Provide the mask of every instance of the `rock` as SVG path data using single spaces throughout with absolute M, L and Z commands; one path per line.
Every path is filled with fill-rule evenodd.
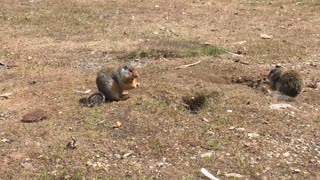
M 230 110 L 227 110 L 228 113 L 232 113 L 234 111 Z
M 117 159 L 121 159 L 121 155 L 119 154 L 114 154 L 114 155 Z
M 93 166 L 93 161 L 92 163 L 89 159 L 89 161 L 87 161 L 86 165 L 89 166 Z
M 263 39 L 272 39 L 273 37 L 273 36 L 265 34 L 261 34 L 260 37 Z
M 11 97 L 12 93 L 3 93 L 5 94 L 1 94 L 0 97 L 4 99 L 8 99 L 10 95 Z
M 245 128 L 236 128 L 236 131 L 243 132 L 245 131 Z
M 41 120 L 47 119 L 47 113 L 44 111 L 40 109 L 37 109 L 29 113 L 26 114 L 26 116 L 25 114 L 21 120 L 22 122 L 29 123 L 43 121 Z
M 155 164 L 159 167 L 162 167 L 166 164 L 163 162 L 159 162 Z
M 207 152 L 200 155 L 201 158 L 207 158 L 212 156 L 213 154 L 213 152 L 209 151 L 211 152 Z
M 255 133 L 248 133 L 248 137 L 251 138 L 256 138 L 260 136 L 259 134 Z
M 290 108 L 292 108 L 292 105 L 291 104 L 281 103 L 279 104 L 272 104 L 269 106 L 271 109 L 280 110 Z
M 11 141 L 5 138 L 4 138 L 0 141 L 4 143 L 10 142 Z
M 21 166 L 26 169 L 33 169 L 33 167 L 31 163 L 27 162 L 24 162 L 20 163 Z
M 291 168 L 292 172 L 295 173 L 301 173 L 301 170 L 296 168 Z
M 290 153 L 288 152 L 286 152 L 284 153 L 283 154 L 284 157 L 289 157 L 290 155 Z
M 11 117 L 12 116 L 10 112 L 6 112 L 4 113 L 0 113 L 0 120 L 4 120 Z

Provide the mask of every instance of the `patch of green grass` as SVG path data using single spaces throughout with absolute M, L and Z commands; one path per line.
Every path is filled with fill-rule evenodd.
M 40 174 L 40 179 L 43 180 L 50 180 L 55 178 L 51 178 L 53 177 L 47 172 L 49 171 L 42 171 Z
M 94 108 L 93 108 L 91 109 L 89 110 L 91 111 L 87 111 L 83 116 L 84 121 L 85 119 L 85 125 L 87 128 L 88 129 L 94 129 L 97 125 L 99 122 L 104 120 L 104 114 L 102 109 Z
M 82 170 L 78 169 L 73 169 L 65 168 L 60 175 L 58 175 L 59 178 L 57 179 L 67 179 L 78 180 L 82 180 L 83 178 Z
M 224 115 L 218 115 L 214 117 L 215 121 L 215 124 L 218 126 L 228 126 L 232 124 L 232 121 L 228 116 Z
M 319 123 L 320 123 L 320 118 L 316 119 L 315 118 L 314 122 Z
M 241 166 L 241 168 L 245 167 L 249 167 L 249 165 L 248 158 L 243 155 L 245 153 L 242 153 L 242 152 L 238 150 L 239 151 L 235 151 L 234 154 L 234 156 L 237 162 L 237 164 L 240 169 Z
M 57 170 L 57 174 L 55 175 L 48 173 L 48 171 L 42 171 L 40 174 L 40 175 L 39 179 L 44 180 L 62 179 L 82 180 L 84 176 L 83 177 L 83 173 L 81 169 L 74 169 L 69 168 L 65 168 Z
M 63 158 L 65 154 L 64 148 L 65 147 L 61 145 L 57 145 L 52 147 L 50 152 L 49 153 L 52 159 L 52 160 L 61 159 Z
M 10 51 L 3 49 L 1 50 L 0 51 L 0 57 L 7 57 L 11 55 L 12 53 Z
M 190 176 L 185 176 L 184 175 L 183 180 L 193 180 L 194 178 Z
M 165 155 L 166 150 L 166 146 L 158 139 L 150 139 L 148 142 L 148 143 L 150 147 L 154 152 L 154 153 L 158 154 L 162 156 L 164 153 Z
M 109 137 L 108 127 L 107 126 L 105 122 L 106 117 L 105 116 L 103 109 L 102 109 L 95 108 L 91 109 L 84 114 L 82 115 L 82 119 L 84 119 L 83 131 L 85 135 L 86 136 L 91 138 L 92 139 L 101 138 L 105 138 Z
M 122 52 L 124 58 L 134 59 L 151 58 L 157 59 L 162 58 L 180 58 L 189 57 L 210 56 L 214 56 L 222 54 L 227 52 L 227 49 L 222 48 L 217 46 L 208 44 L 204 44 L 194 41 L 181 40 L 165 39 L 166 40 L 160 39 L 162 40 L 152 40 L 145 42 L 141 43 L 137 48 L 128 52 Z M 119 53 L 118 51 L 114 53 Z
M 143 179 L 141 180 L 149 180 L 153 179 L 153 178 L 149 176 L 145 176 L 141 178 Z
M 208 146 L 213 150 L 221 150 L 222 148 L 222 146 L 220 140 L 214 139 L 209 139 L 207 142 Z

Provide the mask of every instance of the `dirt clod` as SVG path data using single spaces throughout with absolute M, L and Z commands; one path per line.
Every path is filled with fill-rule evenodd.
M 26 114 L 26 116 L 25 114 L 21 120 L 22 122 L 29 123 L 37 122 L 41 121 L 45 119 L 47 119 L 47 113 L 44 111 L 40 109 L 38 109 L 33 111 L 29 113 Z

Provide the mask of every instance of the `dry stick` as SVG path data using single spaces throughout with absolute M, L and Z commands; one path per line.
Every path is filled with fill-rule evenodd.
M 174 68 L 177 69 L 183 69 L 189 67 L 194 66 L 202 62 L 201 61 L 200 59 L 199 61 L 198 61 L 194 63 L 184 65 Z
M 7 65 L 1 62 L 0 61 L 0 66 L 5 67 L 3 68 L 9 69 L 13 67 L 19 67 L 16 65 Z
M 231 51 L 227 51 L 228 54 L 233 55 L 239 57 L 243 57 L 243 55 L 238 54 L 230 52 Z
M 214 176 L 204 168 L 201 168 L 201 172 L 207 177 L 211 180 L 220 180 Z

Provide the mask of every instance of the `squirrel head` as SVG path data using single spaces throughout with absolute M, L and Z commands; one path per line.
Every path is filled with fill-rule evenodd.
M 125 65 L 121 67 L 120 68 L 120 72 L 121 76 L 122 76 L 126 79 L 134 79 L 139 77 L 139 74 L 137 69 L 131 65 L 127 64 L 128 65 Z
M 270 71 L 267 77 L 267 79 L 271 82 L 277 82 L 279 79 L 281 75 L 284 70 L 284 68 L 280 66 L 276 66 L 275 68 Z

